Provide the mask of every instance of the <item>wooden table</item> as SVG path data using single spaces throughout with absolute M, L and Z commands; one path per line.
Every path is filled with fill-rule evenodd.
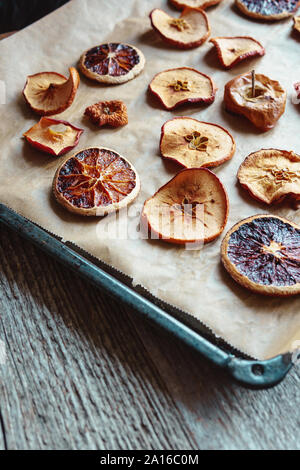
M 300 449 L 300 399 L 299 388 L 300 366 L 295 367 L 284 382 L 272 389 L 261 391 L 248 390 L 235 383 L 222 371 L 178 341 L 142 321 L 136 313 L 111 300 L 10 230 L 0 226 L 0 256 L 1 261 L 0 284 L 0 339 L 5 342 L 7 353 L 6 363 L 0 367 L 0 448 L 17 449 L 267 449 Z

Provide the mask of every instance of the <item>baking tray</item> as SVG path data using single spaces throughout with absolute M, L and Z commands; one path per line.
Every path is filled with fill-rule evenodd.
M 183 341 L 210 361 L 226 370 L 232 377 L 241 383 L 250 387 L 265 388 L 272 386 L 282 381 L 292 366 L 292 354 L 288 353 L 263 361 L 253 360 L 232 349 L 228 346 L 222 344 L 222 340 L 218 340 L 204 330 L 204 326 L 202 334 L 196 327 L 192 327 L 186 324 L 172 312 L 170 314 L 170 308 L 163 308 L 147 298 L 144 292 L 140 293 L 125 282 L 118 279 L 115 274 L 110 273 L 102 267 L 97 266 L 96 260 L 89 260 L 86 254 L 82 255 L 77 248 L 63 242 L 32 222 L 21 216 L 4 205 L 0 203 L 0 221 L 42 249 L 85 279 L 89 281 L 109 295 L 119 299 L 127 305 L 133 308 L 144 318 L 163 328 Z

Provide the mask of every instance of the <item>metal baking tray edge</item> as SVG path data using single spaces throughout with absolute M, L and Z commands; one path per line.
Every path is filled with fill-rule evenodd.
M 91 262 L 61 241 L 27 219 L 0 203 L 0 221 L 33 243 L 84 278 L 103 290 L 109 295 L 117 298 L 140 313 L 144 318 L 155 323 L 183 341 L 215 364 L 228 371 L 231 376 L 244 385 L 255 388 L 266 388 L 281 382 L 292 367 L 292 353 L 286 353 L 264 361 L 252 360 L 239 357 L 237 353 L 233 353 L 217 345 L 177 319 L 166 311 L 156 305 L 113 276 Z

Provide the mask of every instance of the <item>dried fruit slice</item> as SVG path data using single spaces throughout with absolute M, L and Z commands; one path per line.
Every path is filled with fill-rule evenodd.
M 298 82 L 294 84 L 294 88 L 296 92 L 296 96 L 297 100 L 300 100 L 300 82 Z M 298 104 L 297 102 L 296 104 Z
M 90 118 L 92 122 L 100 127 L 104 125 L 109 125 L 113 127 L 117 127 L 122 126 L 128 124 L 128 118 L 126 105 L 122 102 L 124 101 L 116 100 L 109 101 L 99 102 L 87 107 L 84 114 Z
M 267 204 L 270 204 L 281 201 L 288 196 L 296 199 L 300 199 L 300 156 L 292 152 L 274 149 L 264 149 L 253 153 L 248 156 L 241 165 L 238 171 L 238 179 L 241 185 L 250 192 L 253 197 Z
M 298 32 L 299 34 L 300 32 L 300 16 L 296 17 L 294 17 L 293 20 L 294 20 L 294 24 L 293 26 L 294 30 Z
M 180 244 L 200 242 L 209 242 L 218 237 L 225 227 L 228 215 L 228 208 L 229 204 L 227 194 L 222 184 L 217 176 L 208 169 L 198 169 L 186 169 L 181 171 L 145 202 L 142 214 L 142 221 L 151 233 L 152 237 L 164 239 L 166 242 Z
M 244 36 L 242 37 L 216 37 L 209 40 L 215 45 L 220 61 L 225 69 L 229 69 L 231 68 L 241 61 L 249 58 L 255 56 L 262 56 L 265 54 L 265 50 L 261 44 L 256 40 L 251 37 Z
M 294 12 L 298 9 L 300 2 L 299 0 L 267 0 L 235 0 L 235 3 L 240 10 L 246 15 L 253 18 L 273 21 L 274 20 L 280 20 L 292 16 Z
M 213 167 L 217 166 L 232 158 L 235 151 L 235 142 L 230 133 L 219 125 L 199 121 L 195 119 L 187 117 L 177 117 L 168 121 L 163 125 L 161 131 L 160 150 L 163 158 L 174 160 L 184 167 L 188 168 Z
M 89 148 L 83 150 L 67 159 L 58 169 L 55 175 L 53 183 L 53 188 L 56 199 L 67 209 L 72 212 L 83 215 L 92 216 L 103 216 L 118 210 L 126 206 L 135 199 L 139 192 L 140 188 L 140 182 L 139 177 L 134 167 L 128 160 L 112 150 L 105 148 Z
M 184 9 L 185 7 L 198 8 L 205 9 L 208 7 L 219 4 L 222 0 L 170 0 L 170 3 L 180 10 Z
M 161 9 L 157 8 L 151 11 L 150 15 L 151 24 L 155 31 L 159 33 L 163 40 L 178 48 L 184 49 L 188 49 L 200 46 L 208 38 L 210 31 L 208 20 L 206 14 L 201 9 L 185 8 L 178 19 L 169 15 Z
M 72 104 L 75 97 L 80 80 L 79 74 L 75 68 L 71 67 L 69 70 L 69 78 L 54 72 L 43 72 L 28 76 L 23 92 L 24 98 L 34 112 L 40 115 L 47 116 L 61 113 L 67 109 Z
M 203 104 L 210 104 L 214 101 L 216 92 L 217 90 L 213 81 L 210 77 L 192 68 L 186 67 L 182 67 L 180 68 L 170 69 L 156 74 L 152 80 L 149 86 L 150 91 L 158 98 L 166 109 L 171 110 L 184 103 Z
M 253 77 L 251 72 L 240 75 L 231 80 L 225 85 L 224 96 L 224 100 L 226 109 L 231 112 L 242 115 L 249 119 L 256 127 L 263 131 L 272 129 L 285 110 L 286 102 L 286 92 L 277 81 L 272 80 L 267 76 L 260 74 L 255 74 L 255 80 L 253 88 Z
M 254 292 L 266 295 L 281 296 L 300 294 L 300 227 L 284 218 L 272 215 L 256 215 L 243 220 L 233 226 L 226 235 L 222 243 L 221 254 L 222 261 L 226 269 L 235 281 Z
M 143 53 L 137 48 L 129 44 L 117 43 L 106 43 L 92 48 L 83 53 L 79 65 L 82 72 L 89 78 L 102 83 L 113 84 L 119 84 L 124 83 L 134 78 L 143 70 L 145 63 L 145 59 Z
M 42 117 L 40 121 L 23 134 L 30 145 L 46 153 L 57 156 L 60 156 L 66 153 L 77 145 L 83 131 L 84 130 L 74 126 L 68 122 L 63 120 L 57 120 L 52 118 Z

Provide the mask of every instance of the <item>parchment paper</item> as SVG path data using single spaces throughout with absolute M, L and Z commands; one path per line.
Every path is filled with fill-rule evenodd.
M 85 218 L 70 214 L 56 203 L 51 195 L 51 184 L 56 169 L 62 160 L 51 157 L 34 150 L 20 136 L 39 119 L 24 103 L 21 93 L 27 75 L 47 70 L 67 74 L 69 66 L 76 65 L 83 50 L 106 41 L 120 41 L 134 44 L 144 52 L 147 62 L 144 72 L 134 80 L 122 85 L 105 87 L 89 81 L 83 77 L 74 103 L 69 109 L 58 116 L 86 129 L 76 150 L 89 146 L 107 146 L 126 156 L 136 167 L 141 177 L 142 189 L 136 204 L 140 204 L 173 176 L 179 168 L 172 164 L 165 165 L 159 155 L 160 126 L 174 115 L 186 115 L 225 126 L 236 137 L 237 152 L 231 161 L 215 170 L 225 185 L 230 199 L 230 215 L 226 230 L 242 218 L 258 213 L 272 212 L 300 223 L 300 211 L 281 206 L 270 210 L 249 198 L 236 184 L 236 171 L 247 154 L 261 148 L 275 147 L 299 152 L 300 107 L 292 104 L 292 84 L 300 80 L 299 63 L 300 44 L 291 34 L 292 20 L 270 24 L 254 22 L 238 14 L 232 7 L 233 2 L 224 0 L 218 7 L 207 10 L 213 36 L 251 35 L 263 43 L 267 51 L 264 58 L 241 64 L 228 72 L 222 70 L 210 43 L 190 51 L 181 51 L 167 47 L 151 29 L 148 14 L 153 7 L 161 7 L 176 14 L 165 1 L 135 0 L 72 0 L 70 3 L 33 25 L 0 43 L 0 78 L 6 87 L 6 103 L 1 106 L 0 200 L 16 211 L 66 240 L 70 240 L 89 252 L 132 277 L 134 285 L 141 284 L 153 294 L 193 315 L 234 346 L 254 357 L 264 359 L 289 350 L 294 341 L 300 340 L 300 296 L 287 299 L 266 298 L 252 294 L 239 286 L 225 273 L 220 264 L 220 245 L 222 237 L 198 251 L 187 250 L 159 241 L 149 241 L 141 239 L 121 240 L 104 239 L 105 219 Z M 258 133 L 244 119 L 226 114 L 222 106 L 224 84 L 236 75 L 254 67 L 260 72 L 280 81 L 289 93 L 286 112 L 274 130 L 265 134 Z M 208 107 L 191 107 L 172 112 L 165 111 L 158 102 L 147 94 L 147 87 L 154 74 L 165 69 L 184 65 L 194 67 L 212 76 L 219 88 L 215 103 Z M 85 107 L 97 100 L 122 99 L 128 105 L 129 125 L 116 130 L 98 129 L 82 118 Z M 133 208 L 129 223 L 131 233 L 135 234 L 137 217 Z

